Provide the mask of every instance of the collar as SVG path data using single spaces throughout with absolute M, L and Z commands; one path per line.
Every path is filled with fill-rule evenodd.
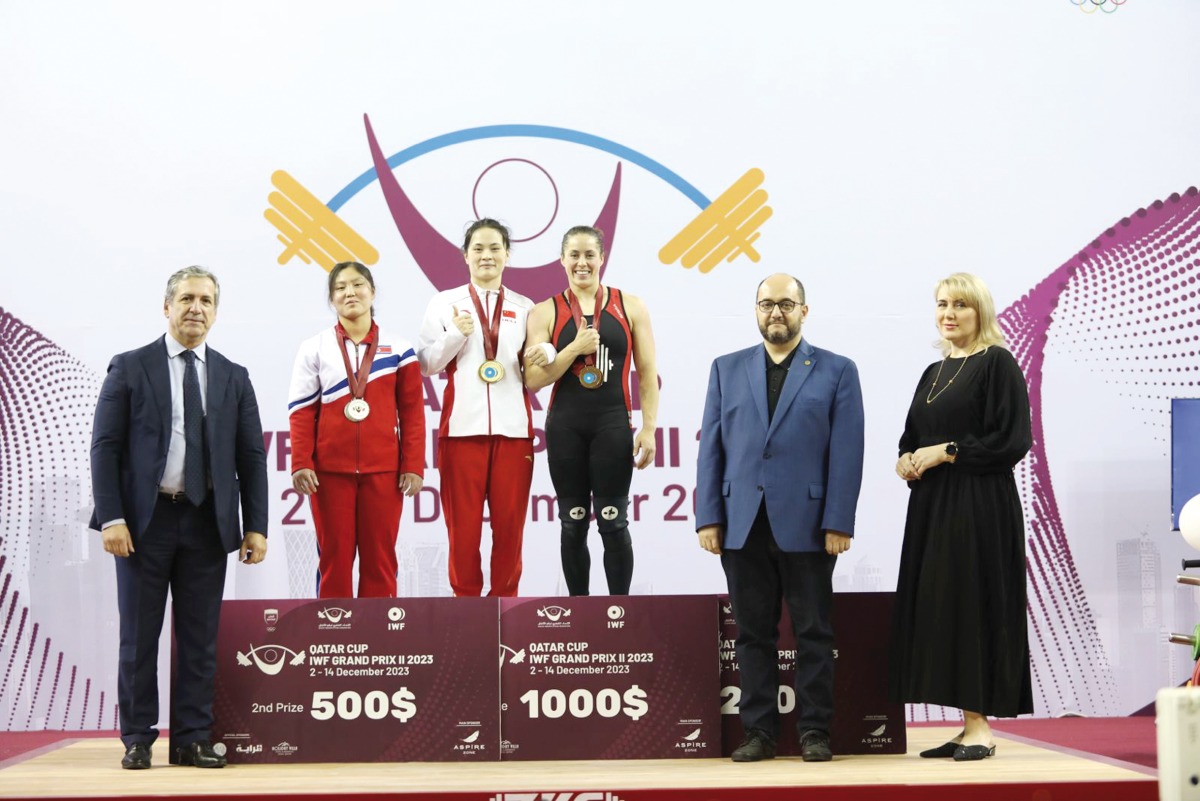
M 763 354 L 767 369 L 776 368 L 787 370 L 789 369 L 796 355 L 802 349 L 803 339 L 800 344 L 793 348 L 789 354 L 778 364 L 774 362 L 769 352 L 764 345 Z
M 372 319 L 372 325 L 367 333 L 359 344 L 368 344 L 377 341 L 379 329 L 377 322 Z M 339 320 L 335 325 L 335 330 L 340 333 L 341 337 L 348 341 L 353 341 L 344 328 Z
M 165 337 L 166 348 L 169 358 L 174 358 L 178 356 L 188 349 L 168 333 Z M 206 363 L 207 347 L 206 342 L 202 342 L 192 349 L 201 363 Z
M 485 293 L 498 294 L 502 287 L 495 289 L 486 289 L 478 285 L 471 280 L 470 285 L 474 287 L 477 292 L 481 293 Z

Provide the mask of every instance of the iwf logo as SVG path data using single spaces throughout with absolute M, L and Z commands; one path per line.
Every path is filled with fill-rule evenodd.
M 398 631 L 404 629 L 406 624 L 403 622 L 406 616 L 405 610 L 400 607 L 390 607 L 387 612 L 388 620 L 387 629 L 390 631 Z
M 607 610 L 607 616 L 608 618 L 607 625 L 609 629 L 623 628 L 624 624 L 625 611 L 623 607 L 618 605 L 610 605 Z
M 618 238 L 617 221 L 621 198 L 623 165 L 631 164 L 661 179 L 699 209 L 690 222 L 665 240 L 658 253 L 659 261 L 707 273 L 723 262 L 731 262 L 743 255 L 757 263 L 761 257 L 755 247 L 762 226 L 772 215 L 761 169 L 751 168 L 713 200 L 660 162 L 625 145 L 581 131 L 540 125 L 495 125 L 454 131 L 411 145 L 386 157 L 368 116 L 364 115 L 365 140 L 373 165 L 324 204 L 285 170 L 275 171 L 264 217 L 274 226 L 283 249 L 277 262 L 284 265 L 296 257 L 306 264 L 316 263 L 328 272 L 337 261 L 356 260 L 371 266 L 379 260 L 379 251 L 337 214 L 345 204 L 377 180 L 394 224 L 421 270 L 440 292 L 462 283 L 462 261 L 458 244 L 445 238 L 426 220 L 394 173 L 395 169 L 428 154 L 456 145 L 494 139 L 520 139 L 570 143 L 617 157 L 608 195 L 593 223 L 607 234 L 609 252 Z M 516 242 L 531 241 L 546 232 L 556 219 L 560 204 L 559 189 L 549 171 L 529 158 L 501 158 L 482 170 L 470 195 L 475 216 L 509 217 L 502 211 L 480 203 L 480 185 L 491 171 L 502 165 L 524 164 L 544 177 L 553 195 L 551 218 L 541 229 L 517 233 Z M 534 266 L 511 265 L 504 282 L 514 290 L 534 298 L 546 298 L 562 286 L 561 265 L 556 261 Z

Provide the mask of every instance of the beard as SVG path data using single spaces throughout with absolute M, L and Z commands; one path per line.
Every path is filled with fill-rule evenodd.
M 801 323 L 797 320 L 794 324 L 784 320 L 782 324 L 786 330 L 782 331 L 777 328 L 772 331 L 769 322 L 759 324 L 760 331 L 764 339 L 771 344 L 783 345 L 793 341 L 801 334 Z

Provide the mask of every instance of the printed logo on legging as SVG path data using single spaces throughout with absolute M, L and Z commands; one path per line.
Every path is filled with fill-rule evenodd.
M 586 508 L 581 506 L 577 507 L 573 507 L 568 513 L 572 520 L 581 520 L 586 516 L 587 512 Z
M 614 506 L 606 506 L 601 511 L 601 516 L 604 520 L 609 521 L 616 519 L 620 511 Z

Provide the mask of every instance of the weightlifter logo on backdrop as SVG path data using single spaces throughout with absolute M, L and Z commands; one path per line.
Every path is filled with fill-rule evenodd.
M 750 168 L 714 200 L 656 160 L 622 144 L 586 132 L 542 125 L 493 125 L 447 133 L 410 146 L 386 157 L 368 116 L 364 115 L 366 139 L 374 167 L 351 181 L 329 201 L 324 203 L 289 173 L 280 169 L 270 177 L 274 188 L 263 216 L 273 225 L 284 248 L 277 260 L 282 265 L 296 258 L 329 271 L 336 262 L 354 260 L 371 266 L 379 260 L 379 251 L 337 213 L 363 189 L 378 180 L 392 219 L 418 266 L 439 292 L 459 285 L 463 279 L 459 245 L 437 232 L 418 210 L 392 170 L 419 157 L 458 144 L 489 139 L 514 138 L 569 142 L 617 156 L 610 191 L 593 223 L 607 235 L 609 251 L 616 240 L 623 164 L 633 164 L 662 179 L 701 210 L 685 227 L 666 238 L 657 255 L 660 261 L 707 273 L 723 262 L 731 262 L 743 254 L 756 263 L 761 258 L 754 246 L 762 226 L 772 215 L 761 169 Z M 505 275 L 505 283 L 518 292 L 536 298 L 548 297 L 562 285 L 561 267 L 557 260 L 537 266 L 517 266 Z M 471 196 L 475 217 L 490 215 L 476 203 L 480 184 L 491 170 L 508 163 L 521 163 L 541 173 L 553 192 L 553 213 L 541 231 L 519 232 L 515 242 L 531 241 L 549 230 L 559 209 L 559 189 L 549 171 L 531 159 L 503 157 L 486 167 L 477 179 Z
M 238 651 L 236 656 L 238 664 L 244 667 L 256 666 L 265 675 L 278 675 L 283 669 L 285 665 L 299 666 L 304 664 L 306 657 L 305 650 L 296 651 L 286 646 L 275 644 L 265 644 L 257 646 L 252 645 L 244 651 Z

